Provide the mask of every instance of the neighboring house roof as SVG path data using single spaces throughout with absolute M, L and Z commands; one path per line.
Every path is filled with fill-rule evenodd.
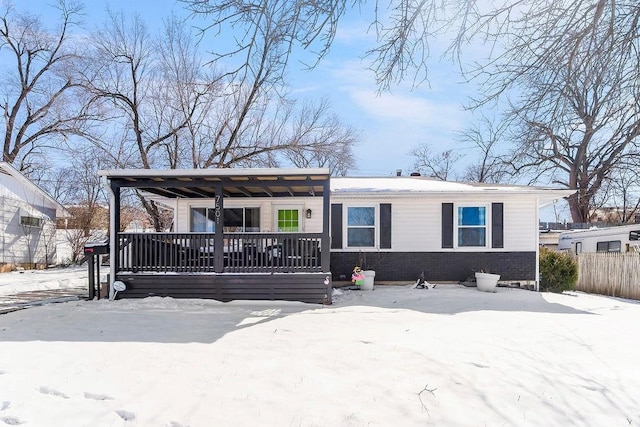
M 452 182 L 423 177 L 337 177 L 331 179 L 331 194 L 356 194 L 360 193 L 401 194 L 445 193 L 485 194 L 496 192 L 537 196 L 542 204 L 572 195 L 576 190 L 570 190 L 553 188 L 516 185 Z
M 40 187 L 29 179 L 9 163 L 5 162 L 0 162 L 0 173 L 11 176 L 15 180 L 24 187 L 37 194 L 41 194 L 42 198 L 51 204 L 51 207 L 56 209 L 56 217 L 71 217 L 71 215 L 62 204 L 61 204 Z

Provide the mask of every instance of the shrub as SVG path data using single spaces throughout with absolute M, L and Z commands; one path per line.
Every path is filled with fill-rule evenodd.
M 561 292 L 574 289 L 578 278 L 578 268 L 577 261 L 569 254 L 550 250 L 544 247 L 540 251 L 540 258 L 539 262 L 540 272 L 540 291 Z

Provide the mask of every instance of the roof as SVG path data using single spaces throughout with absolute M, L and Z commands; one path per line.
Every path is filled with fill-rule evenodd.
M 330 177 L 330 169 L 320 168 L 301 169 L 297 168 L 232 168 L 230 169 L 132 169 L 102 170 L 97 173 L 101 176 L 105 177 L 114 185 L 120 187 L 130 187 L 169 198 L 213 198 L 217 187 L 221 188 L 225 197 L 289 197 L 322 196 Z
M 536 187 L 524 185 L 513 185 L 444 181 L 437 179 L 417 176 L 403 177 L 364 178 L 348 177 L 331 179 L 331 193 L 338 195 L 360 195 L 374 193 L 378 194 L 395 195 L 422 193 L 473 194 L 477 195 L 498 192 L 505 194 L 517 194 L 534 196 L 538 198 L 541 204 L 552 202 L 575 193 L 575 190 L 570 190 L 546 187 Z
M 574 190 L 516 185 L 453 182 L 424 177 L 330 177 L 330 170 L 323 168 L 227 168 L 223 169 L 130 169 L 102 170 L 98 172 L 100 176 L 104 176 L 114 185 L 121 187 L 130 187 L 168 198 L 214 198 L 216 186 L 221 186 L 225 197 L 246 197 L 319 196 L 323 194 L 325 183 L 330 181 L 330 192 L 336 195 L 369 195 L 373 193 L 391 195 L 434 193 L 463 194 L 485 194 L 496 192 L 534 196 L 543 204 L 574 194 Z
M 582 235 L 590 236 L 607 235 L 611 234 L 624 233 L 631 231 L 636 231 L 640 230 L 640 224 L 626 224 L 628 225 L 623 225 L 604 227 L 593 227 L 585 229 L 580 229 L 562 230 L 561 234 L 564 236 L 584 236 Z
M 331 194 L 369 194 L 373 193 L 382 194 L 408 194 L 441 193 L 455 194 L 459 193 L 468 194 L 487 194 L 496 192 L 537 196 L 541 203 L 548 202 L 574 194 L 576 190 L 571 190 L 543 187 L 481 183 L 469 183 L 446 181 L 424 177 L 341 177 L 331 179 Z
M 30 190 L 42 195 L 44 199 L 51 203 L 56 210 L 56 216 L 63 217 L 69 217 L 71 216 L 64 206 L 51 196 L 44 190 L 29 179 L 8 162 L 0 162 L 0 173 L 8 175 L 12 177 L 22 185 Z

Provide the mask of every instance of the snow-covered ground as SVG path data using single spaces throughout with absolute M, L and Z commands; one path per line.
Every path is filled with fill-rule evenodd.
M 115 301 L 80 301 L 36 307 L 0 316 L 0 424 L 34 426 L 496 426 L 640 425 L 640 347 L 636 330 L 640 320 L 640 305 L 632 301 L 575 293 L 559 295 L 500 288 L 495 295 L 453 285 L 439 285 L 434 289 L 413 289 L 409 286 L 379 286 L 373 291 L 344 291 L 329 307 L 291 302 L 231 302 L 153 298 Z
M 64 268 L 53 268 L 45 270 L 23 270 L 4 273 L 0 273 L 0 296 L 15 294 L 21 292 L 36 291 L 40 290 L 84 287 L 88 289 L 88 266 L 85 264 L 81 266 L 75 266 Z M 106 274 L 108 269 L 103 268 Z M 101 268 L 101 276 L 103 271 Z

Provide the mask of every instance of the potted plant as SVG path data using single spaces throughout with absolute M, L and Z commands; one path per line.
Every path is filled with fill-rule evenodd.
M 381 259 L 379 251 L 377 253 L 374 262 L 367 262 L 367 253 L 363 251 L 359 252 L 357 267 L 361 274 L 363 279 L 359 289 L 364 290 L 373 290 L 374 286 L 374 280 L 376 275 L 375 266 L 380 263 Z
M 475 273 L 477 288 L 479 291 L 488 292 L 496 292 L 497 283 L 500 278 L 499 274 L 486 273 L 482 270 Z
M 363 283 L 361 287 L 362 290 L 373 290 L 374 286 L 375 270 L 362 270 L 362 273 L 364 277 L 364 279 Z

